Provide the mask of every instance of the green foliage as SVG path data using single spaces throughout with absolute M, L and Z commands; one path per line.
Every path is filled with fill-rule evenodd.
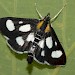
M 59 67 L 57 66 L 56 68 L 52 66 L 42 65 L 41 65 L 34 61 L 31 65 L 28 65 L 26 59 L 27 54 L 26 56 L 26 54 L 20 55 L 15 53 L 8 48 L 6 44 L 5 40 L 1 34 L 0 37 L 0 75 L 30 75 L 28 74 L 35 75 L 75 75 L 75 51 L 74 53 L 75 45 L 75 33 L 74 35 L 75 29 L 75 19 L 74 14 L 75 16 L 75 11 L 74 9 L 75 5 L 74 0 L 68 0 L 68 3 L 59 17 L 53 24 L 53 28 L 54 28 L 58 36 L 60 41 L 61 41 L 62 46 L 63 46 L 67 56 L 67 62 L 65 66 L 63 67 Z M 11 16 L 20 17 L 34 18 L 38 18 L 38 17 L 35 10 L 35 2 L 37 3 L 37 7 L 40 13 L 44 16 L 49 12 L 50 12 L 52 18 L 59 10 L 60 10 L 67 1 L 65 0 L 0 0 L 0 18 L 3 17 Z

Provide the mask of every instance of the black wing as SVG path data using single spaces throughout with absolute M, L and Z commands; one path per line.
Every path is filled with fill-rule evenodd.
M 19 18 L 11 17 L 4 17 L 6 18 L 1 18 L 0 21 L 0 30 L 3 35 L 4 35 L 7 40 L 7 42 L 8 46 L 12 48 L 15 52 L 19 53 L 23 53 L 24 51 L 26 52 L 28 51 L 24 49 L 27 47 L 28 43 L 26 40 L 28 35 L 31 33 L 35 32 L 37 23 L 40 21 L 36 19 Z
M 35 53 L 35 58 L 34 59 L 38 62 L 44 64 L 51 65 L 55 65 L 53 66 L 58 65 L 65 65 L 66 61 L 66 56 L 64 50 L 61 45 L 57 37 L 55 32 L 54 31 L 52 27 L 51 28 L 51 32 L 46 33 L 45 36 L 44 43 L 43 41 L 44 47 L 43 48 L 37 47 L 41 50 L 37 50 Z M 40 43 L 40 45 L 41 45 L 41 44 Z
M 51 26 L 51 32 L 48 33 L 46 37 L 45 45 L 44 50 L 45 48 L 45 61 L 48 63 L 52 65 L 65 65 L 66 63 L 66 56 L 64 50 L 61 45 L 57 37 L 55 32 Z M 50 42 L 51 44 L 49 45 L 52 45 L 48 47 L 48 45 L 46 44 Z M 49 40 L 51 41 L 47 41 L 48 40 Z M 50 37 L 50 38 L 49 39 L 49 37 Z

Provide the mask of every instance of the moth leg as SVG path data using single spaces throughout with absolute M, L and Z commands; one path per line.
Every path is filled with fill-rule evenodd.
M 40 19 L 43 19 L 42 15 L 40 13 L 37 8 L 36 3 L 35 4 L 35 8 L 38 15 Z
M 67 4 L 67 2 L 60 10 L 53 18 L 51 18 L 50 22 L 52 23 L 53 22 L 57 19 L 60 14 Z

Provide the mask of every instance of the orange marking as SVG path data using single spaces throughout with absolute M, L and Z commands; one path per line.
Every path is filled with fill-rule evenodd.
M 42 21 L 37 24 L 37 30 L 38 28 L 39 30 L 42 25 L 44 21 Z
M 45 32 L 49 32 L 50 31 L 50 27 L 49 24 L 48 24 L 45 30 Z

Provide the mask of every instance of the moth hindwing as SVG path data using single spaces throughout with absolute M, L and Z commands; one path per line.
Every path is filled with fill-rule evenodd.
M 42 19 L 41 20 L 35 19 L 20 18 L 10 17 L 1 18 L 0 21 L 0 30 L 2 34 L 3 34 L 7 41 L 7 45 L 11 48 L 11 50 L 15 51 L 15 52 L 20 54 L 27 53 L 28 53 L 28 57 L 27 60 L 29 64 L 30 62 L 30 65 L 33 61 L 33 59 L 39 63 L 41 64 L 54 65 L 54 66 L 57 65 L 65 65 L 66 63 L 66 56 L 63 48 L 59 41 L 57 36 L 54 30 L 51 25 L 50 19 L 50 15 L 48 13 L 47 16 L 46 16 Z M 56 20 L 54 19 L 61 13 L 59 12 L 56 17 L 52 19 Z

